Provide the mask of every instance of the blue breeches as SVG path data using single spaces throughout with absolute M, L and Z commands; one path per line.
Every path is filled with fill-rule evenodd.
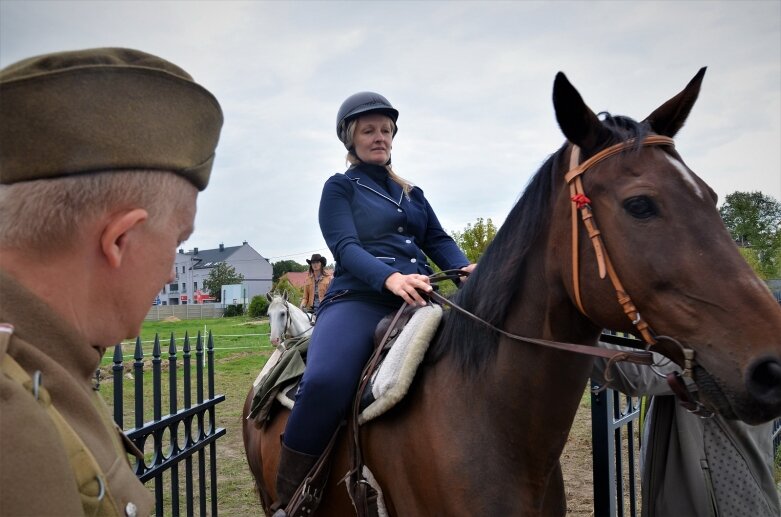
M 307 353 L 307 366 L 296 396 L 296 402 L 286 426 L 283 441 L 289 448 L 306 454 L 321 455 L 333 434 L 350 409 L 360 378 L 361 373 L 373 350 L 373 335 L 378 322 L 394 310 L 385 305 L 352 300 L 342 300 L 323 305 L 317 319 Z

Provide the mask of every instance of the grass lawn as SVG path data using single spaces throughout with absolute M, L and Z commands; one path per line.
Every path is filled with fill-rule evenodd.
M 196 403 L 195 367 L 197 334 L 212 333 L 214 345 L 215 377 L 215 395 L 225 395 L 225 401 L 216 405 L 216 427 L 226 429 L 226 434 L 216 441 L 218 474 L 217 489 L 218 510 L 221 515 L 263 515 L 245 458 L 241 430 L 241 413 L 243 402 L 258 373 L 273 350 L 268 340 L 269 327 L 267 320 L 258 321 L 245 317 L 202 320 L 191 320 L 172 322 L 145 322 L 141 335 L 144 358 L 144 408 L 143 422 L 153 420 L 152 387 L 152 358 L 155 334 L 160 334 L 162 416 L 170 413 L 171 403 L 169 392 L 170 367 L 168 361 L 171 333 L 174 334 L 176 345 L 176 378 L 179 385 L 176 406 L 180 411 L 183 406 L 183 339 L 186 331 L 190 335 L 192 383 L 191 391 L 192 403 Z M 135 342 L 131 341 L 123 344 L 124 368 L 123 404 L 124 426 L 125 430 L 135 428 L 133 371 Z M 101 380 L 100 392 L 113 411 L 113 385 L 112 381 L 114 349 L 109 349 L 101 364 Z M 180 514 L 187 514 L 184 499 L 184 465 L 180 463 Z M 170 474 L 166 473 L 164 477 L 163 493 L 170 494 Z M 152 443 L 149 439 L 144 450 L 147 460 L 151 461 Z M 168 494 L 164 510 L 165 515 L 172 515 Z M 163 438 L 164 448 L 172 439 L 166 433 Z M 150 490 L 154 490 L 154 482 L 150 480 L 146 483 Z M 180 443 L 185 439 L 181 430 L 177 434 Z M 207 384 L 204 379 L 204 397 L 208 397 Z M 194 460 L 194 472 L 197 479 L 198 463 Z M 196 495 L 195 510 L 197 515 L 199 502 Z

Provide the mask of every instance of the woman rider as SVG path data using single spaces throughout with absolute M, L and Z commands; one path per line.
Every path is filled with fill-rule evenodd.
M 371 92 L 359 92 L 347 98 L 338 111 L 336 128 L 338 136 L 348 151 L 349 168 L 343 173 L 333 175 L 324 183 L 319 210 L 319 223 L 325 240 L 336 261 L 334 278 L 317 312 L 317 322 L 308 348 L 307 367 L 282 439 L 282 449 L 277 479 L 276 517 L 285 516 L 284 509 L 310 469 L 314 465 L 349 410 L 363 368 L 373 350 L 373 335 L 377 323 L 404 303 L 426 305 L 417 290 L 428 292 L 432 289 L 428 277 L 433 272 L 427 261 L 428 256 L 443 269 L 462 269 L 470 271 L 474 268 L 450 236 L 444 231 L 421 189 L 398 176 L 391 167 L 391 151 L 398 113 L 384 96 Z
M 325 269 L 327 259 L 316 252 L 311 258 L 306 260 L 309 265 L 307 281 L 301 303 L 301 308 L 306 311 L 314 313 L 318 308 L 321 300 L 323 299 L 332 278 Z

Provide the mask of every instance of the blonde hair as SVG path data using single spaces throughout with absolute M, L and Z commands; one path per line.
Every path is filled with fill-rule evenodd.
M 80 229 L 88 222 L 109 211 L 136 208 L 147 209 L 149 225 L 158 225 L 167 220 L 174 211 L 181 209 L 186 197 L 175 194 L 185 189 L 196 189 L 185 179 L 170 172 L 133 170 L 104 172 L 0 185 L 0 248 L 27 249 L 44 252 L 57 248 L 62 249 L 76 245 Z
M 347 163 L 354 167 L 363 162 L 357 156 L 354 151 L 354 134 L 359 117 L 357 117 L 349 122 L 346 129 L 346 140 L 344 143 L 349 150 L 345 158 Z M 400 185 L 405 195 L 409 197 L 409 193 L 414 185 L 409 181 L 396 174 L 389 162 L 385 167 L 391 180 Z M 390 119 L 392 127 L 393 133 L 395 133 L 395 123 Z

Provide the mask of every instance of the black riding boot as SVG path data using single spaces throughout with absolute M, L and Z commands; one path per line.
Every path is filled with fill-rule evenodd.
M 276 510 L 272 517 L 287 517 L 285 509 L 292 497 L 307 475 L 319 458 L 319 456 L 302 453 L 289 448 L 282 441 L 280 460 L 276 481 L 277 500 L 271 508 Z

